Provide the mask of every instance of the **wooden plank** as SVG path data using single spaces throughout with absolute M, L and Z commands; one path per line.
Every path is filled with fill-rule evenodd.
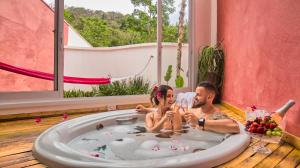
M 254 140 L 252 144 L 242 153 L 238 156 L 232 160 L 228 162 L 226 162 L 226 163 L 219 166 L 217 167 L 223 167 L 221 168 L 229 167 L 233 167 L 241 162 L 255 154 L 255 153 L 252 148 L 252 146 L 257 144 L 257 142 L 259 142 Z
M 150 107 L 152 105 L 149 103 L 140 103 L 136 104 L 131 104 L 121 105 L 117 105 L 116 108 L 118 110 L 130 109 L 134 109 L 136 106 L 140 104 L 146 107 Z
M 30 160 L 35 160 L 35 159 L 34 157 L 30 155 L 31 156 L 26 157 L 22 157 L 16 158 L 12 160 L 10 160 L 3 162 L 0 163 L 0 167 L 6 167 L 15 165 L 24 163 L 25 162 L 32 161 Z
M 237 114 L 239 116 L 241 116 L 244 120 L 246 117 L 246 116 L 243 110 L 240 109 L 228 103 L 224 102 L 222 102 L 221 105 L 233 112 Z
M 77 109 L 73 109 L 56 111 L 48 111 L 40 112 L 15 114 L 4 115 L 0 115 L 0 122 L 5 121 L 16 120 L 14 121 L 20 120 L 34 118 L 39 116 L 40 117 L 48 117 L 57 116 L 61 115 L 65 113 L 72 114 L 85 114 L 101 112 L 107 111 L 107 107 L 103 106 L 100 107 L 90 108 Z
M 287 143 L 285 143 L 282 145 L 270 155 L 270 156 L 266 158 L 261 162 L 256 165 L 255 168 L 261 168 L 270 167 L 274 167 L 286 157 L 286 156 L 295 148 Z
M 39 162 L 36 160 L 32 160 L 28 161 L 16 164 L 4 167 L 5 168 L 21 168 L 29 166 L 38 164 Z
M 23 143 L 19 144 L 16 144 L 11 146 L 3 147 L 0 148 L 0 157 L 8 156 L 9 155 L 21 153 L 31 151 L 33 145 L 32 143 L 28 143 L 22 144 Z
M 14 143 L 21 142 L 34 142 L 34 141 L 38 135 L 39 134 L 28 134 L 30 135 L 20 137 L 12 138 L 0 138 L 0 147 L 2 147 L 10 145 Z
M 300 137 L 298 137 L 287 132 L 286 131 L 283 135 L 282 139 L 286 142 L 287 142 L 292 145 L 299 150 L 300 150 Z
M 35 133 L 36 134 L 40 133 L 54 125 L 59 123 L 63 122 L 62 116 L 60 116 L 58 117 L 42 118 L 42 122 L 38 124 L 37 123 L 36 124 L 34 119 L 25 120 L 15 121 L 5 122 L 0 124 L 0 139 L 8 138 L 21 137 L 26 135 Z M 78 114 L 76 115 L 70 115 L 68 118 L 68 120 L 86 115 L 84 114 Z
M 300 164 L 300 150 L 296 149 L 293 150 L 293 151 L 289 153 L 289 155 L 285 158 L 276 166 L 274 167 L 278 168 L 282 168 L 295 167 L 299 164 Z
M 269 153 L 269 155 L 258 152 L 253 155 L 252 155 L 238 164 L 234 166 L 237 166 L 235 167 L 251 168 L 253 167 L 263 160 L 270 155 Z M 276 150 L 276 149 L 280 147 L 280 145 L 278 144 L 268 144 L 266 147 L 272 151 L 272 152 Z
M 28 166 L 25 168 L 45 168 L 48 167 L 42 164 L 37 164 L 35 165 Z
M 25 158 L 27 158 L 31 156 L 32 156 L 31 152 L 26 152 L 22 153 L 11 155 L 6 156 L 2 157 L 0 157 L 0 167 L 2 167 L 14 164 L 15 161 L 19 159 L 27 160 L 29 160 Z M 31 158 L 30 160 L 32 160 Z

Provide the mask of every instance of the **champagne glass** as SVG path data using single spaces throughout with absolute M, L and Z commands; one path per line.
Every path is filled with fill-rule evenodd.
M 264 121 L 264 117 L 271 115 L 265 109 L 264 107 L 256 107 L 255 109 L 247 108 L 246 111 L 247 121 L 251 121 L 255 122 L 256 125 L 260 125 L 254 129 L 256 130 L 263 129 L 265 129 L 265 128 L 261 126 Z M 252 147 L 253 152 L 260 153 L 268 155 L 273 152 L 266 146 L 268 143 L 268 137 L 264 135 L 264 132 L 254 131 L 255 132 L 249 131 L 251 132 L 248 132 L 251 137 L 258 140 L 258 142 L 254 145 Z M 247 127 L 246 129 L 248 129 Z
M 188 100 L 185 98 L 183 98 L 181 102 L 181 107 L 184 113 L 187 114 L 189 111 L 190 110 Z M 186 120 L 186 124 L 183 126 L 189 128 L 190 127 L 188 123 L 187 122 Z

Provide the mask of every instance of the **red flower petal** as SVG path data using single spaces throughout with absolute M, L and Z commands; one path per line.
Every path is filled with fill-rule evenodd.
M 39 117 L 35 118 L 35 122 L 38 123 L 42 122 L 41 121 L 41 119 L 42 118 Z
M 63 114 L 63 118 L 65 121 L 68 117 L 68 114 L 66 113 Z
M 159 93 L 158 91 L 157 96 L 158 99 L 161 98 L 162 95 L 160 91 Z
M 254 111 L 258 108 L 254 105 L 252 106 L 251 107 L 252 111 Z

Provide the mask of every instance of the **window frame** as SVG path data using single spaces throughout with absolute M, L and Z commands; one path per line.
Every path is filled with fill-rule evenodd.
M 64 49 L 63 29 L 64 21 L 64 0 L 55 0 L 55 69 L 54 91 L 13 92 L 0 93 L 0 114 L 16 114 L 34 112 L 36 112 L 38 106 L 39 111 L 56 110 L 60 110 L 68 107 L 71 109 L 76 109 L 76 108 L 101 106 L 111 104 L 126 104 L 134 102 L 139 103 L 148 103 L 149 95 L 108 96 L 106 97 L 80 98 L 63 98 L 63 87 Z M 194 15 L 195 11 L 194 6 L 195 0 L 188 0 L 189 2 L 189 57 L 188 55 L 189 68 L 188 87 L 182 88 L 175 88 L 174 90 L 175 94 L 182 92 L 192 91 L 196 85 L 197 69 L 197 53 L 194 52 L 195 48 L 194 41 L 195 41 L 194 30 Z M 157 33 L 158 40 L 157 41 L 158 49 L 157 51 L 158 55 L 157 74 L 159 84 L 161 81 L 161 52 L 162 46 L 161 42 L 162 32 L 162 15 L 160 11 L 160 18 L 157 25 L 158 28 Z M 158 0 L 158 8 L 162 9 L 162 0 Z M 60 106 L 53 107 L 54 104 L 64 104 L 68 105 L 64 107 Z M 26 109 L 21 111 L 16 109 L 22 109 L 26 106 Z
M 64 43 L 63 45 L 64 40 L 63 35 L 63 20 L 64 0 L 55 0 L 54 21 L 54 72 L 53 91 L 29 91 L 31 92 L 26 91 L 14 92 L 10 91 L 8 92 L 0 93 L 0 102 L 4 102 L 18 100 L 32 100 L 37 99 L 35 100 L 44 99 L 50 99 L 59 98 L 63 97 L 63 64 L 64 66 L 63 60 L 64 56 L 63 49 Z

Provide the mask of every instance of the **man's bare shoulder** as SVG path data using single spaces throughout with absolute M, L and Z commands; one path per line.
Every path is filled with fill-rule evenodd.
M 227 116 L 224 112 L 218 111 L 209 116 L 209 119 L 214 120 L 229 119 L 231 118 Z

